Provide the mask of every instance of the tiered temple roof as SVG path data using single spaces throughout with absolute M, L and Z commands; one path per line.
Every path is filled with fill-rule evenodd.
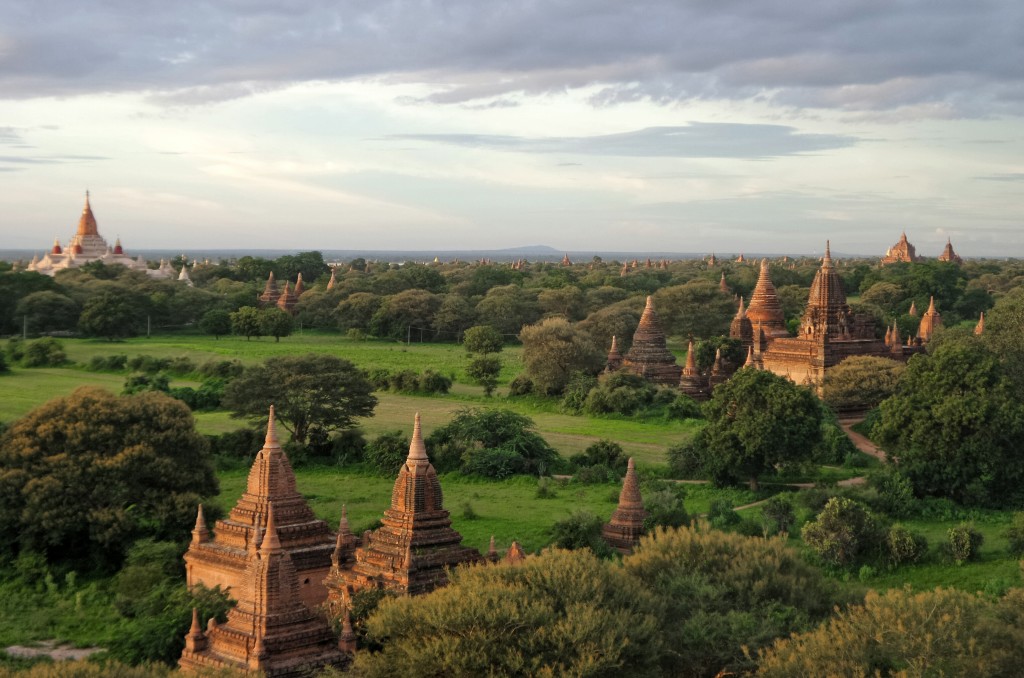
M 931 338 L 936 329 L 942 327 L 942 322 L 940 313 L 936 310 L 935 306 L 934 297 L 932 296 L 929 303 L 929 307 L 921 319 L 917 333 L 917 337 L 921 343 L 927 343 Z
M 617 338 L 613 335 L 610 349 L 607 358 L 605 372 L 613 372 L 619 369 L 622 365 L 623 357 L 618 348 L 617 343 Z
M 239 603 L 227 613 L 227 621 L 219 626 L 213 618 L 205 634 L 200 628 L 198 614 L 194 609 L 192 627 L 186 637 L 186 646 L 179 661 L 180 667 L 186 671 L 208 668 L 239 668 L 249 671 L 261 671 L 269 678 L 278 678 L 308 675 L 310 671 L 329 665 L 342 666 L 348 657 L 341 652 L 329 627 L 304 604 L 300 590 L 300 576 L 280 538 L 273 503 L 267 503 L 266 535 L 255 541 L 246 553 L 246 565 L 242 582 L 232 591 Z
M 684 394 L 696 400 L 706 400 L 709 396 L 709 389 L 706 381 L 697 369 L 695 361 L 695 351 L 692 339 L 688 345 L 687 357 L 685 365 L 682 370 L 679 385 L 680 391 Z
M 420 416 L 417 412 L 408 456 L 400 471 L 392 492 L 391 507 L 384 512 L 381 527 L 371 533 L 363 544 L 337 554 L 338 566 L 333 566 L 325 582 L 332 606 L 342 605 L 347 607 L 352 593 L 365 588 L 380 588 L 411 595 L 426 593 L 447 583 L 446 569 L 460 564 L 480 562 L 484 559 L 477 550 L 461 545 L 462 536 L 452 528 L 449 512 L 444 509 L 442 490 L 435 471 L 427 455 L 421 432 Z
M 246 489 L 226 519 L 217 521 L 213 536 L 207 530 L 200 506 L 192 542 L 185 556 L 188 586 L 201 583 L 211 588 L 218 585 L 232 592 L 243 583 L 248 553 L 254 543 L 259 525 L 266 525 L 269 504 L 274 503 L 279 538 L 300 576 L 300 594 L 307 606 L 313 609 L 326 599 L 326 590 L 321 582 L 330 568 L 335 539 L 326 522 L 316 519 L 306 500 L 297 491 L 294 473 L 278 439 L 274 412 L 271 406 L 264 447 L 257 454 L 249 474 Z
M 962 258 L 954 251 L 949 238 L 947 238 L 947 242 L 942 253 L 938 257 L 939 261 L 955 263 L 956 264 L 962 264 Z
M 906 233 L 903 232 L 898 242 L 892 247 L 887 250 L 886 254 L 881 260 L 882 265 L 893 263 L 902 262 L 911 263 L 919 260 L 916 254 L 915 248 L 907 239 Z
M 726 280 L 725 273 L 723 270 L 720 278 L 719 287 L 720 291 L 724 293 L 730 293 L 731 291 Z
M 644 521 L 648 514 L 644 508 L 640 491 L 633 458 L 629 458 L 626 473 L 621 491 L 618 505 L 613 513 L 609 522 L 602 527 L 602 536 L 611 547 L 623 554 L 631 553 L 644 532 Z
M 840 278 L 834 267 L 830 254 L 830 248 L 827 242 L 821 268 L 817 271 L 811 286 L 807 306 L 801 323 L 800 336 L 807 337 L 825 337 L 830 339 L 849 338 L 853 327 L 853 315 L 847 302 Z
M 271 271 L 268 276 L 263 293 L 259 295 L 258 300 L 263 306 L 271 306 L 276 305 L 281 293 L 278 291 L 275 277 L 273 271 Z
M 784 312 L 775 287 L 770 278 L 769 265 L 767 259 L 762 259 L 758 280 L 752 293 L 750 302 L 746 312 L 747 317 L 753 325 L 760 324 L 766 336 L 788 336 Z
M 289 313 L 293 313 L 297 300 L 297 295 L 290 290 L 290 283 L 286 281 L 285 285 L 276 302 L 276 306 L 280 309 Z
M 652 297 L 648 295 L 646 305 L 634 335 L 632 345 L 623 359 L 622 367 L 654 383 L 668 385 L 677 385 L 681 371 L 674 356 L 667 348 L 666 337 L 655 310 Z

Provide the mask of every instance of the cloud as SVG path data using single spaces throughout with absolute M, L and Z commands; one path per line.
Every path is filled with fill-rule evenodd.
M 974 178 L 981 180 L 1004 182 L 1011 182 L 1024 181 L 1024 172 L 1020 172 L 1016 173 L 1003 173 L 984 176 L 979 176 Z
M 440 104 L 511 105 L 519 95 L 540 95 L 587 87 L 597 88 L 593 103 L 607 105 L 639 99 L 665 103 L 705 99 L 747 99 L 759 96 L 783 106 L 810 106 L 858 112 L 897 109 L 920 116 L 977 116 L 1024 111 L 1024 43 L 1019 38 L 1024 6 L 1019 0 L 922 0 L 800 3 L 784 0 L 750 2 L 654 0 L 568 0 L 503 3 L 457 0 L 439 3 L 428 0 L 233 0 L 205 3 L 50 0 L 44 3 L 1 3 L 0 8 L 0 96 L 15 98 L 120 91 L 147 92 L 163 103 L 199 104 L 246 96 L 300 82 L 380 78 L 424 84 L 434 90 L 423 99 Z
M 652 127 L 623 133 L 582 137 L 558 137 L 532 138 L 513 136 L 465 134 L 407 134 L 389 135 L 387 139 L 406 141 L 412 140 L 498 150 L 534 153 L 559 153 L 576 155 L 643 157 L 762 159 L 849 147 L 858 142 L 856 138 L 842 135 L 798 133 L 795 128 L 782 125 L 692 122 L 685 126 Z

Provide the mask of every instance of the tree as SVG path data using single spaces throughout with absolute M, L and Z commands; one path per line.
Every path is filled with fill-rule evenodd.
M 92 297 L 85 302 L 79 320 L 79 329 L 84 335 L 102 337 L 111 341 L 137 335 L 145 323 L 147 314 L 146 303 L 141 296 L 126 290 L 116 290 L 110 289 Z
M 55 331 L 73 329 L 77 324 L 80 311 L 79 305 L 72 299 L 62 294 L 52 291 L 39 291 L 28 295 L 19 302 L 15 311 L 15 316 L 25 319 L 29 330 L 36 333 L 43 333 Z
M 433 327 L 434 316 L 441 304 L 441 296 L 421 289 L 408 289 L 386 298 L 373 315 L 370 324 L 370 330 L 375 336 L 404 340 L 411 335 L 422 338 L 425 331 L 430 338 L 429 330 Z
M 578 324 L 578 328 L 587 332 L 598 349 L 603 352 L 609 350 L 612 336 L 616 337 L 618 347 L 623 354 L 631 347 L 633 335 L 639 322 L 644 304 L 643 298 L 638 297 L 633 299 L 628 299 L 594 311 Z
M 223 404 L 237 417 L 250 417 L 259 422 L 265 422 L 270 405 L 274 405 L 279 422 L 290 431 L 295 442 L 305 445 L 311 428 L 317 428 L 325 432 L 348 429 L 353 425 L 356 418 L 371 416 L 378 399 L 372 395 L 373 388 L 363 372 L 349 361 L 329 355 L 308 354 L 303 356 L 279 356 L 271 358 L 261 365 L 248 367 L 242 375 L 232 380 L 225 389 Z
M 263 327 L 261 320 L 260 309 L 250 306 L 245 306 L 230 314 L 231 329 L 233 334 L 245 336 L 248 342 L 253 335 L 258 337 L 262 335 Z
M 571 321 L 581 320 L 583 316 L 583 308 L 584 296 L 580 288 L 574 285 L 567 285 L 552 289 L 545 289 L 538 293 L 537 301 L 542 312 L 546 315 L 559 315 Z
M 217 494 L 217 481 L 208 457 L 206 440 L 195 431 L 191 412 L 184 404 L 156 392 L 119 398 L 101 389 L 81 387 L 68 397 L 55 399 L 39 407 L 11 425 L 0 441 L 0 526 L 4 548 L 43 551 L 51 562 L 70 561 L 117 564 L 131 541 L 144 536 L 174 540 L 182 538 L 193 521 L 200 497 Z
M 605 564 L 590 553 L 549 550 L 520 564 L 453 569 L 450 584 L 427 596 L 385 599 L 367 621 L 369 638 L 385 645 L 380 653 L 357 652 L 356 667 L 357 674 L 369 677 L 442 675 L 481 676 L 487 675 L 600 676 L 652 675 L 663 649 L 660 638 L 657 598 L 619 568 Z
M 705 280 L 695 280 L 685 284 L 661 289 L 654 295 L 657 308 L 665 330 L 668 334 L 698 338 L 707 338 L 728 333 L 731 320 L 736 311 L 736 305 L 732 297 L 721 292 L 717 285 Z
M 499 332 L 510 335 L 519 333 L 523 326 L 535 322 L 540 316 L 539 308 L 532 293 L 515 285 L 505 285 L 489 289 L 485 297 L 475 306 L 479 322 L 495 327 Z
M 530 418 L 506 409 L 467 409 L 459 410 L 449 423 L 435 430 L 426 440 L 427 448 L 438 452 L 436 456 L 456 459 L 465 466 L 473 464 L 475 457 L 484 456 L 495 452 L 510 453 L 522 460 L 521 466 L 527 472 L 539 475 L 544 473 L 557 456 L 557 452 L 534 430 L 535 424 Z
M 379 295 L 366 292 L 356 292 L 338 304 L 336 315 L 338 319 L 338 327 L 343 332 L 353 329 L 369 332 L 371 320 L 384 301 Z
M 489 398 L 493 393 L 497 385 L 502 366 L 501 359 L 495 355 L 478 355 L 472 358 L 467 368 L 467 375 L 484 388 L 485 396 Z
M 499 352 L 503 349 L 504 339 L 500 332 L 492 326 L 486 325 L 480 325 L 469 328 L 465 333 L 463 339 L 463 345 L 466 351 L 471 354 L 482 354 L 495 353 Z
M 1006 373 L 1020 388 L 1024 388 L 1024 332 L 1020 332 L 1024 324 L 1024 288 L 1018 287 L 999 299 L 986 317 L 985 328 L 982 337 L 982 342 L 997 355 L 1004 366 Z
M 575 372 L 598 373 L 603 362 L 603 357 L 587 334 L 560 317 L 552 317 L 538 324 L 524 327 L 519 336 L 523 346 L 522 358 L 526 368 L 526 373 L 540 391 L 549 394 L 559 394 Z
M 876 555 L 881 546 L 884 533 L 881 523 L 862 503 L 843 497 L 833 497 L 826 504 L 824 508 L 814 521 L 805 524 L 800 532 L 805 543 L 827 564 L 838 567 L 846 567 Z
M 267 335 L 275 337 L 275 342 L 278 342 L 282 336 L 289 336 L 293 331 L 294 321 L 291 315 L 285 311 L 278 308 L 267 308 L 260 312 L 259 320 L 261 333 Z
M 203 314 L 199 324 L 202 331 L 207 334 L 213 335 L 219 340 L 219 336 L 230 334 L 232 328 L 231 323 L 231 317 L 228 311 L 221 309 L 212 309 Z
M 787 379 L 766 371 L 746 368 L 740 370 L 729 380 L 716 388 L 711 399 L 704 407 L 708 425 L 697 434 L 694 441 L 705 470 L 716 482 L 723 483 L 742 478 L 748 478 L 752 488 L 756 488 L 760 476 L 774 471 L 776 467 L 799 463 L 809 459 L 821 436 L 822 411 L 819 402 L 811 392 L 794 384 Z
M 994 603 L 984 595 L 942 588 L 919 593 L 895 588 L 882 593 L 869 590 L 863 605 L 856 605 L 839 612 L 817 629 L 775 641 L 772 647 L 758 654 L 758 675 L 767 678 L 788 678 L 792 676 L 1018 676 L 1024 659 L 1024 591 L 1016 589 Z
M 871 433 L 896 460 L 897 469 L 909 479 L 917 495 L 946 497 L 962 503 L 996 506 L 1016 505 L 1024 494 L 1020 486 L 1024 473 L 1018 461 L 1019 451 L 1024 444 L 1024 409 L 1013 381 L 1007 377 L 998 358 L 975 337 L 944 341 L 931 355 L 916 355 L 911 359 L 894 395 L 881 403 L 879 420 Z
M 465 331 L 475 323 L 475 312 L 473 306 L 466 297 L 458 294 L 448 294 L 443 297 L 440 307 L 434 316 L 433 329 L 439 337 L 446 339 L 453 339 L 457 341 L 462 338 Z
M 905 369 L 905 364 L 890 359 L 867 356 L 851 356 L 826 372 L 822 388 L 822 400 L 837 412 L 850 411 L 866 411 L 872 409 L 895 392 L 897 384 Z
M 635 552 L 622 560 L 622 569 L 662 603 L 659 625 L 664 650 L 659 660 L 661 676 L 705 677 L 744 673 L 753 663 L 742 648 L 756 649 L 827 616 L 836 600 L 836 586 L 786 544 L 785 537 L 753 538 L 710 528 L 705 522 L 692 527 L 673 529 L 660 528 L 642 538 Z

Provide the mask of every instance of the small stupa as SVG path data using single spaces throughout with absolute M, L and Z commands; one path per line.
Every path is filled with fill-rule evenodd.
M 917 337 L 921 343 L 927 343 L 931 338 L 935 330 L 942 326 L 941 314 L 936 310 L 935 306 L 934 297 L 931 296 L 928 309 L 922 317 L 918 328 Z
M 984 333 L 985 321 L 985 317 L 984 312 L 981 312 L 979 319 L 975 327 L 974 332 L 975 336 L 980 336 Z
M 648 514 L 644 508 L 640 491 L 633 458 L 629 458 L 626 473 L 620 494 L 618 506 L 614 511 L 609 522 L 602 527 L 602 537 L 613 548 L 623 554 L 630 554 L 644 532 L 644 521 Z
M 698 401 L 705 400 L 709 397 L 709 390 L 705 380 L 696 367 L 694 343 L 689 341 L 686 361 L 681 373 L 679 388 L 682 393 Z
M 622 366 L 649 381 L 653 383 L 673 386 L 678 383 L 681 371 L 674 356 L 667 348 L 666 337 L 655 310 L 652 296 L 648 296 L 644 310 L 633 338 L 633 343 L 623 359 Z
M 277 288 L 276 281 L 273 271 L 271 271 L 268 276 L 263 292 L 258 296 L 258 300 L 261 306 L 273 306 L 277 304 L 280 294 Z
M 622 367 L 623 357 L 618 348 L 617 343 L 617 338 L 613 334 L 612 338 L 611 345 L 606 361 L 605 373 L 610 373 L 616 371 Z
M 769 263 L 766 258 L 761 260 L 759 276 L 751 296 L 750 302 L 746 310 L 746 316 L 753 325 L 760 323 L 765 335 L 769 337 L 785 336 L 789 334 L 786 324 L 785 315 L 775 287 L 770 277 Z

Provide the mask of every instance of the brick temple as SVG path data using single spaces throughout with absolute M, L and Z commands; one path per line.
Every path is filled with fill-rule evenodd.
M 322 581 L 330 569 L 335 538 L 326 522 L 316 519 L 307 502 L 297 490 L 294 473 L 278 439 L 274 409 L 271 405 L 264 447 L 257 453 L 248 477 L 247 488 L 226 519 L 217 521 L 213 534 L 208 529 L 200 506 L 191 544 L 185 555 L 187 583 L 191 586 L 201 583 L 208 587 L 219 586 L 236 596 L 235 589 L 243 582 L 249 562 L 249 555 L 259 527 L 267 524 L 269 505 L 273 502 L 276 518 L 276 527 L 282 547 L 289 555 L 293 566 L 299 577 L 299 596 L 311 610 L 323 603 L 327 593 Z
M 652 297 L 648 295 L 646 305 L 633 338 L 633 343 L 622 360 L 621 367 L 636 374 L 653 383 L 674 386 L 679 382 L 681 371 L 675 357 L 667 348 L 666 337 L 655 309 Z
M 201 629 L 197 612 L 193 609 L 193 624 L 185 639 L 186 644 L 179 661 L 180 668 L 186 672 L 220 668 L 238 668 L 254 672 L 259 671 L 269 678 L 286 678 L 310 675 L 312 671 L 327 666 L 342 666 L 348 662 L 348 655 L 342 652 L 329 626 L 305 604 L 299 584 L 300 576 L 280 537 L 273 502 L 267 502 L 265 536 L 259 528 L 246 551 L 246 564 L 242 579 L 232 590 L 239 603 L 227 613 L 227 621 L 219 626 L 212 617 L 205 632 Z
M 628 459 L 627 468 L 617 507 L 614 511 L 609 522 L 602 527 L 602 537 L 614 549 L 622 554 L 630 554 L 644 533 L 644 522 L 648 514 L 643 505 L 633 458 Z
M 330 609 L 348 608 L 351 594 L 363 589 L 378 588 L 409 595 L 427 593 L 447 583 L 446 568 L 464 564 L 485 562 L 478 550 L 461 545 L 462 537 L 451 525 L 450 513 L 443 506 L 443 495 L 437 475 L 428 457 L 422 436 L 420 418 L 417 412 L 408 455 L 393 488 L 391 507 L 384 512 L 382 526 L 358 539 L 348 531 L 347 521 L 343 518 L 331 559 L 330 571 L 325 580 Z

